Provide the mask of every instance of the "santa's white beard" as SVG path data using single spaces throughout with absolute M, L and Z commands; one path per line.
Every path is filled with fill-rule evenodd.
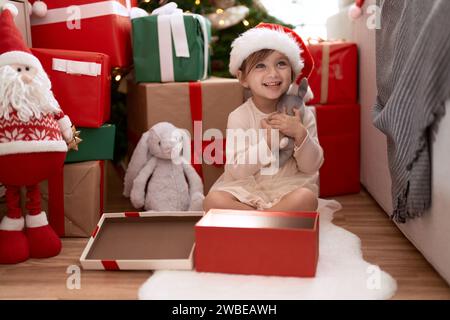
M 22 80 L 21 75 L 16 70 L 9 66 L 4 66 L 0 68 L 0 118 L 10 119 L 10 113 L 16 110 L 18 116 L 21 121 L 26 122 L 33 116 L 39 119 L 44 115 L 51 113 L 57 113 L 61 111 L 58 103 L 54 97 L 51 88 L 51 83 L 47 75 L 40 70 L 30 83 L 26 83 Z

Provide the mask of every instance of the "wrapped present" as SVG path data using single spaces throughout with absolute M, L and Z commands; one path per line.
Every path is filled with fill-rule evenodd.
M 131 22 L 129 16 L 130 8 L 137 5 L 137 0 L 119 0 L 107 1 L 85 0 L 44 0 L 49 10 L 44 17 L 32 16 L 31 25 L 33 47 L 100 52 L 110 56 L 112 67 L 129 67 L 132 63 L 131 34 Z
M 31 51 L 41 62 L 52 83 L 52 90 L 63 111 L 68 115 L 75 126 L 97 128 L 109 120 L 110 114 L 110 97 L 111 87 L 110 83 L 111 79 L 110 72 L 111 67 L 109 57 L 104 54 L 78 51 L 73 51 L 49 49 L 39 49 L 35 48 Z
M 193 163 L 195 168 L 203 178 L 205 194 L 223 171 L 223 151 L 225 144 L 227 121 L 229 113 L 243 103 L 243 88 L 236 79 L 213 78 L 204 81 L 184 83 L 143 83 L 139 84 L 129 83 L 127 110 L 128 114 L 128 133 L 131 149 L 136 145 L 142 134 L 155 124 L 164 121 L 170 122 L 177 127 L 188 130 L 194 142 L 193 149 L 190 156 L 195 157 Z M 221 139 L 212 139 L 218 136 L 219 132 L 213 130 L 220 130 Z M 202 158 L 202 154 L 211 155 L 206 157 Z
M 210 22 L 202 16 L 194 14 L 175 14 L 171 15 L 154 15 L 132 19 L 132 31 L 134 63 L 137 82 L 179 82 L 204 79 L 208 76 L 210 63 L 209 56 Z
M 195 225 L 195 269 L 200 272 L 214 272 L 240 274 L 268 275 L 287 276 L 310 277 L 315 276 L 319 253 L 319 215 L 315 212 L 279 212 L 226 210 L 212 209 Z
M 63 181 L 63 188 L 64 192 L 63 199 L 64 216 L 52 217 L 52 212 L 48 210 L 50 222 L 60 236 L 73 237 L 89 237 L 95 228 L 103 212 L 104 196 L 104 161 L 88 161 L 79 163 L 67 164 L 64 166 Z M 55 199 L 49 191 L 51 180 L 48 185 L 46 182 L 41 183 L 40 187 L 42 195 L 42 203 L 43 211 L 50 207 L 52 201 L 59 201 L 59 199 Z
M 314 94 L 314 98 L 308 103 L 312 104 L 320 104 L 357 103 L 357 72 L 358 56 L 356 43 L 342 42 L 339 41 L 331 42 L 324 41 L 317 44 L 310 44 L 308 47 L 316 65 L 309 79 L 310 86 Z
M 321 197 L 333 196 L 352 193 L 358 193 L 360 190 L 360 106 L 357 104 L 344 104 L 342 105 L 318 105 L 314 106 L 317 122 L 317 128 L 319 141 L 324 151 L 324 162 L 319 172 L 320 194 Z
M 114 124 L 106 124 L 98 128 L 77 128 L 80 132 L 80 137 L 82 141 L 78 146 L 78 150 L 69 150 L 67 154 L 65 162 L 67 163 L 94 160 L 112 160 L 114 156 L 114 150 L 115 128 Z

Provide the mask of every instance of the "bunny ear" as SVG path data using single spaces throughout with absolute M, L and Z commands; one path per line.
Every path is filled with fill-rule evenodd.
M 305 103 L 307 102 L 314 98 L 314 95 L 312 91 L 310 86 L 309 86 L 307 78 L 302 78 L 299 85 L 298 86 L 296 95 L 297 94 Z M 295 90 L 295 87 L 293 87 L 292 90 Z M 294 91 L 289 91 L 292 92 L 296 92 Z
M 133 153 L 131 158 L 125 175 L 124 182 L 124 190 L 123 195 L 129 198 L 132 187 L 134 179 L 136 178 L 140 171 L 151 157 L 151 154 L 149 153 L 148 138 L 150 134 L 150 131 L 146 131 L 142 136 Z
M 305 96 L 308 90 L 308 82 L 306 78 L 303 78 L 300 83 L 298 90 L 298 96 L 303 99 Z

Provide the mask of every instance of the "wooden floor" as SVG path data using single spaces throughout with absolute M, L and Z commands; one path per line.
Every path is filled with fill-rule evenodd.
M 356 234 L 361 238 L 364 258 L 369 262 L 378 265 L 396 279 L 398 284 L 398 290 L 393 299 L 450 299 L 450 288 L 423 257 L 402 234 L 364 189 L 360 194 L 337 197 L 333 197 L 343 205 L 343 209 L 335 214 L 334 223 Z M 136 299 L 138 289 L 151 275 L 151 271 L 87 271 L 81 270 L 80 289 L 68 289 L 67 282 L 73 285 L 73 276 L 67 273 L 69 266 L 79 266 L 79 258 L 88 239 L 67 239 L 63 240 L 63 250 L 59 256 L 44 260 L 30 260 L 21 264 L 10 266 L 0 266 L 0 299 Z M 131 208 L 127 200 L 121 196 L 121 181 L 113 170 L 108 170 L 108 183 L 107 212 L 120 212 Z

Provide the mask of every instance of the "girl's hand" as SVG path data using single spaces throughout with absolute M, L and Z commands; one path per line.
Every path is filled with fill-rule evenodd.
M 307 134 L 306 128 L 303 126 L 301 117 L 299 109 L 294 109 L 294 116 L 287 115 L 284 108 L 283 110 L 285 112 L 272 114 L 267 118 L 267 122 L 270 127 L 274 129 L 278 129 L 281 133 L 287 136 L 294 138 L 297 146 L 301 145 Z
M 266 119 L 262 119 L 261 122 L 261 128 L 267 130 L 266 133 L 266 137 L 265 139 L 270 150 L 272 146 L 272 132 L 273 128 L 268 124 L 268 120 Z M 284 136 L 280 131 L 279 134 L 279 140 L 277 146 L 279 146 L 279 143 Z

